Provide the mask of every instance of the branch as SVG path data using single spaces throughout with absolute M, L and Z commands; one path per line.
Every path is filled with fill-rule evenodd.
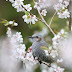
M 51 66 L 52 65 L 45 62 L 43 60 L 42 63 L 49 67 L 52 67 L 54 70 L 55 68 Z
M 51 24 L 53 19 L 56 14 L 56 12 L 55 12 L 51 19 L 50 24 L 49 22 L 49 27 Z
M 37 9 L 40 16 L 41 16 L 42 20 L 43 23 L 49 28 L 53 35 L 55 35 L 55 34 L 51 28 L 50 25 L 47 24 L 47 23 L 41 14 L 39 9 Z M 33 0 L 33 1 L 35 5 L 35 1 Z M 54 13 L 54 15 L 55 15 L 55 14 Z M 54 17 L 54 16 L 53 15 L 53 17 Z M 53 19 L 53 18 L 52 17 L 52 19 Z M 52 20 L 51 19 L 51 21 L 52 21 Z

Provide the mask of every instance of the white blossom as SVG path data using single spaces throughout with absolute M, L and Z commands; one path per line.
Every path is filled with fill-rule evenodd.
M 43 9 L 41 13 L 43 16 L 47 16 L 46 15 L 47 12 L 45 8 L 44 11 Z
M 10 26 L 9 28 L 8 26 L 7 31 L 6 33 L 8 37 L 11 37 L 12 34 Z
M 9 21 L 9 24 L 14 26 L 18 26 L 18 23 L 17 23 L 13 21 Z
M 42 72 L 49 72 L 45 69 L 43 69 Z
M 13 25 L 13 21 L 9 21 L 10 26 L 12 23 Z
M 57 59 L 57 63 L 62 63 L 63 61 L 63 59 Z
M 54 5 L 54 9 L 57 11 L 59 11 L 62 7 L 62 3 L 57 3 L 59 4 Z
M 56 50 L 52 50 L 50 54 L 54 59 L 56 56 L 58 56 L 58 54 Z
M 47 56 L 49 55 L 48 50 L 44 50 Z
M 26 51 L 24 50 L 26 49 L 25 44 L 20 44 L 16 46 L 16 58 L 18 58 L 22 60 L 26 59 L 25 58 Z
M 68 4 L 69 6 L 69 1 L 64 1 L 63 4 L 63 6 L 67 8 Z
M 59 0 L 60 3 L 64 2 L 62 1 L 64 0 Z
M 52 41 L 55 41 L 60 38 L 60 35 L 55 35 L 52 39 Z
M 27 11 L 33 10 L 32 9 L 32 8 L 31 6 L 30 8 L 31 4 L 27 4 L 25 5 L 24 6 Z
M 57 12 L 59 18 L 69 18 L 70 16 L 70 12 L 69 14 L 68 9 L 66 9 L 69 4 L 69 0 L 59 0 L 59 4 L 58 2 L 55 6 L 54 4 L 54 8 Z
M 23 3 L 24 0 L 15 0 L 12 5 L 13 7 L 17 9 L 17 12 L 24 11 L 24 8 L 22 7 Z
M 14 23 L 14 26 L 18 26 L 18 23 Z
M 38 62 L 37 58 L 38 59 L 37 57 L 34 58 L 32 54 L 32 48 L 30 47 L 27 52 L 25 59 L 29 61 L 30 62 L 32 63 L 30 64 L 37 64 Z
M 30 22 L 30 25 L 32 21 L 32 24 L 35 24 L 35 21 L 38 21 L 35 15 L 29 15 L 29 19 L 27 15 L 24 15 L 22 18 L 24 19 L 24 23 L 25 21 L 28 25 Z
M 63 12 L 62 16 L 63 14 L 64 18 L 69 18 L 70 16 L 70 12 L 69 14 L 68 9 L 67 9 Z
M 57 67 L 53 70 L 56 72 L 64 72 L 64 68 Z
M 17 42 L 22 43 L 23 42 L 23 38 L 22 37 L 21 32 L 16 32 L 16 35 L 15 33 L 11 39 L 12 42 Z
M 36 2 L 35 3 L 34 8 L 40 10 L 41 10 L 41 9 L 40 5 Z
M 69 14 L 68 9 L 64 10 L 66 11 L 60 12 L 57 13 L 59 18 L 69 18 L 70 16 L 70 12 Z

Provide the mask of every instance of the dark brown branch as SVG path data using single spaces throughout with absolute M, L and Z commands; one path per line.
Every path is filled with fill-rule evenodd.
M 71 32 L 71 0 L 70 0 L 69 7 L 70 14 L 69 23 L 69 32 Z

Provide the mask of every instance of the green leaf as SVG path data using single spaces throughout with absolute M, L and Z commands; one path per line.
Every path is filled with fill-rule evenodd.
M 24 12 L 26 13 L 24 14 L 29 15 L 29 12 L 27 11 Z
M 9 22 L 8 22 L 3 25 L 7 26 L 9 25 Z
M 4 20 L 0 22 L 1 23 L 2 23 L 6 26 L 10 25 L 8 24 L 10 23 L 6 20 Z
M 43 46 L 39 47 L 44 50 L 49 50 L 47 47 Z
M 31 17 L 28 15 L 27 18 L 28 19 Z

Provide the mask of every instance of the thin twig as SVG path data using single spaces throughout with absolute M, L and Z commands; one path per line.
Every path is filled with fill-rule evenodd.
M 43 22 L 42 19 L 41 19 L 37 17 L 36 17 L 39 21 Z M 23 7 L 26 12 L 28 10 L 24 7 Z M 35 15 L 33 14 L 32 13 L 28 11 L 31 15 Z
M 54 17 L 56 14 L 56 12 L 55 12 L 52 17 L 50 22 L 49 25 L 50 26 Z
M 53 35 L 55 35 L 55 34 L 51 28 L 47 23 L 41 14 L 39 9 L 37 9 L 40 16 L 41 16 L 42 20 L 43 23 L 49 28 Z M 33 1 L 35 5 L 35 1 L 33 0 Z
M 37 8 L 39 15 L 40 15 L 42 19 L 41 19 L 37 17 L 36 18 L 40 21 L 42 22 L 49 28 L 53 35 L 55 35 L 55 34 L 51 28 L 47 23 L 43 17 L 38 9 Z M 32 15 L 33 15 L 30 11 L 29 13 Z M 34 4 L 36 2 L 33 0 Z M 25 11 L 28 11 L 25 9 L 24 7 Z

